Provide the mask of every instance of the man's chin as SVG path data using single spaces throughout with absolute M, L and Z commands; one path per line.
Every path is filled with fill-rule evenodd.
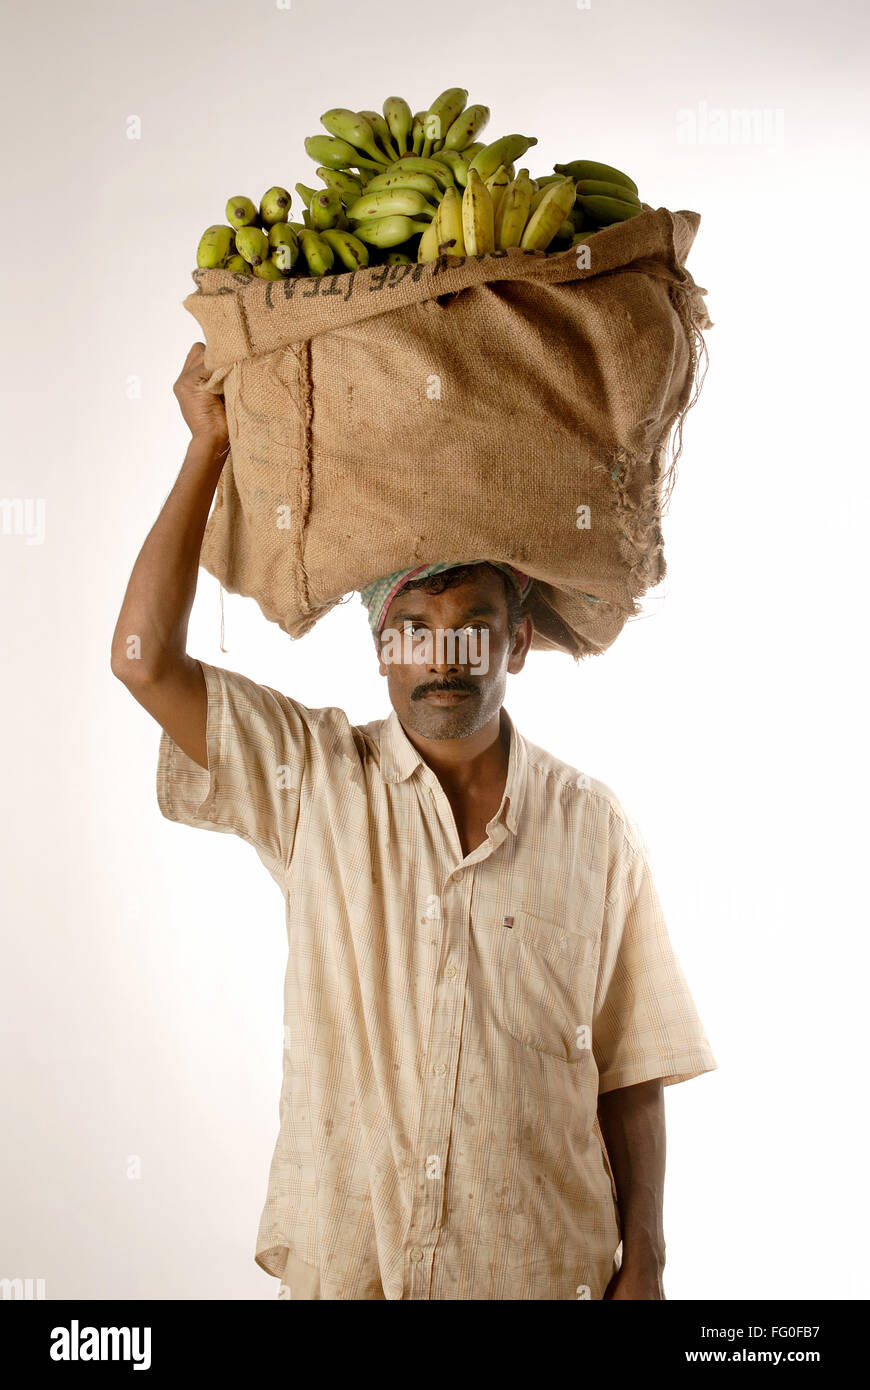
M 479 700 L 468 694 L 465 699 L 455 703 L 440 704 L 436 701 L 425 697 L 409 703 L 407 718 L 410 727 L 422 736 L 434 740 L 444 740 L 466 737 L 476 732 L 481 726 Z

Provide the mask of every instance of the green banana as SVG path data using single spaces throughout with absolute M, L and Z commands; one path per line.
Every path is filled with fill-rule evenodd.
M 577 182 L 577 194 L 587 196 L 603 196 L 635 204 L 639 207 L 641 206 L 640 199 L 625 186 L 604 181 L 592 180 L 582 180 Z
M 317 277 L 324 275 L 334 267 L 334 254 L 331 246 L 318 232 L 312 229 L 304 229 L 299 235 L 300 246 L 310 274 Z
M 393 169 L 375 177 L 368 184 L 365 191 L 366 195 L 386 189 L 400 187 L 415 190 L 423 194 L 432 201 L 437 203 L 442 196 L 442 190 L 434 179 L 429 175 L 402 170 L 401 163 Z M 362 192 L 358 196 L 363 197 Z
M 580 195 L 579 201 L 584 213 L 588 214 L 591 220 L 602 226 L 626 220 L 641 214 L 642 208 L 632 203 L 607 197 Z
M 383 249 L 390 249 L 408 240 L 417 233 L 423 233 L 433 224 L 423 221 L 418 221 L 403 215 L 387 215 L 380 218 L 368 220 L 356 227 L 355 234 L 367 244 L 376 246 Z
M 386 164 L 389 158 L 378 148 L 375 137 L 375 132 L 369 120 L 364 116 L 345 108 L 332 108 L 321 116 L 321 122 L 330 135 L 347 143 L 377 163 Z
M 324 166 L 319 166 L 316 171 L 322 182 L 329 187 L 335 188 L 344 203 L 348 203 L 354 201 L 362 195 L 362 184 L 360 180 L 342 171 L 329 169 Z
M 246 225 L 251 225 L 255 223 L 258 215 L 257 207 L 253 201 L 242 195 L 228 199 L 225 209 L 225 215 L 228 223 L 236 229 Z
M 369 255 L 368 248 L 359 238 L 349 231 L 332 228 L 324 230 L 321 234 L 341 263 L 348 271 L 366 267 L 369 263 Z
M 471 105 L 461 112 L 449 127 L 444 138 L 443 150 L 463 151 L 488 124 L 490 117 L 490 109 L 484 105 Z
M 418 263 L 427 263 L 437 259 L 439 252 L 438 217 L 430 222 L 420 238 L 417 254 Z
M 252 268 L 248 262 L 238 254 L 234 254 L 227 259 L 223 268 L 237 273 L 252 274 Z
M 287 220 L 291 203 L 291 195 L 285 188 L 278 186 L 273 186 L 264 193 L 260 203 L 259 214 L 263 223 L 270 226 Z
M 286 273 L 293 269 L 299 254 L 299 242 L 296 230 L 287 223 L 278 223 L 271 227 L 268 238 L 271 250 L 270 257 L 279 269 Z
M 197 266 L 201 268 L 222 268 L 226 261 L 236 250 L 235 234 L 233 227 L 213 223 L 203 234 L 199 242 L 197 252 Z
M 313 228 L 318 231 L 335 227 L 342 211 L 342 204 L 338 191 L 332 188 L 316 193 L 309 206 L 309 211 Z
M 269 257 L 269 242 L 267 236 L 259 227 L 245 226 L 236 231 L 236 246 L 238 251 L 252 266 L 256 267 Z
M 397 215 L 412 217 L 434 216 L 437 208 L 428 202 L 424 194 L 413 189 L 398 187 L 393 187 L 366 194 L 349 207 L 348 216 L 351 222 L 357 222 Z
M 566 217 L 560 225 L 553 237 L 553 242 L 564 243 L 570 245 L 573 239 L 575 232 L 575 227 L 569 217 Z
M 398 158 L 401 152 L 394 146 L 388 124 L 379 111 L 359 111 L 357 115 L 368 121 L 372 128 L 379 148 L 379 152 L 386 156 L 387 161 Z
M 324 165 L 330 168 L 342 170 L 350 167 L 360 169 L 364 168 L 382 172 L 386 161 L 383 155 L 377 160 L 366 157 L 345 140 L 329 136 L 316 135 L 305 138 L 304 145 L 306 152 L 315 163 Z
M 467 184 L 469 163 L 462 154 L 445 146 L 438 153 L 438 161 L 451 169 L 456 184 L 464 188 Z
M 501 165 L 495 173 L 485 182 L 491 198 L 494 218 L 497 216 L 499 205 L 506 189 L 511 181 L 507 174 L 505 166 Z
M 391 173 L 399 171 L 422 173 L 427 174 L 431 177 L 443 188 L 453 185 L 455 181 L 451 168 L 443 162 L 429 157 L 405 156 L 393 163 L 386 172 Z
M 267 254 L 266 258 L 252 267 L 253 275 L 259 278 L 270 280 L 275 280 L 284 279 L 283 275 L 277 264 Z
M 424 141 L 424 136 L 423 119 L 426 113 L 424 112 L 419 112 L 414 114 L 412 123 L 411 140 L 411 147 L 414 155 L 419 156 L 421 153 Z
M 439 251 L 443 248 L 446 254 L 462 256 L 466 255 L 463 231 L 463 201 L 455 188 L 448 188 L 439 206 L 437 221 L 437 247 Z
M 518 134 L 512 134 L 503 137 L 486 146 L 476 154 L 470 163 L 470 169 L 475 170 L 485 182 L 502 164 L 507 165 L 517 159 L 538 142 L 536 137 L 528 137 Z
M 574 203 L 575 195 L 575 186 L 573 178 L 565 177 L 560 183 L 547 185 L 542 199 L 537 208 L 531 215 L 521 238 L 520 245 L 525 250 L 545 250 L 563 223 Z
M 424 117 L 424 135 L 427 140 L 439 145 L 443 142 L 450 127 L 463 110 L 469 93 L 464 89 L 451 88 L 442 92 L 431 104 Z
M 637 194 L 638 190 L 637 186 L 628 176 L 612 166 L 589 160 L 576 160 L 566 164 L 554 164 L 554 172 L 570 176 L 576 181 L 590 179 L 611 182 L 627 187 Z
M 582 231 L 576 231 L 572 239 L 572 245 L 576 245 L 587 240 L 590 236 L 595 234 L 601 228 L 593 228 Z
M 318 190 L 299 182 L 294 185 L 295 189 L 301 200 L 304 208 L 308 209 Z
M 398 251 L 390 251 L 384 258 L 384 264 L 390 265 L 409 264 L 414 264 L 413 258 L 404 252 Z
M 486 147 L 483 142 L 474 142 L 463 149 L 462 153 L 467 162 L 470 162 L 480 151 Z
M 490 193 L 478 171 L 472 166 L 469 172 L 469 179 L 462 198 L 462 221 L 463 239 L 467 255 L 471 256 L 492 252 L 495 248 L 493 207 Z
M 383 104 L 383 114 L 386 120 L 393 142 L 401 155 L 408 151 L 413 121 L 413 116 L 407 102 L 402 97 L 392 96 L 386 99 Z
M 495 226 L 495 238 L 498 249 L 519 246 L 530 212 L 533 189 L 530 179 L 521 171 L 520 175 L 509 184 L 501 200 Z

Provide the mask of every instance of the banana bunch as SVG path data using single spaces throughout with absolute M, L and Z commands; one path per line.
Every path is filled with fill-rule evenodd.
M 305 139 L 305 150 L 315 161 L 319 187 L 296 183 L 302 220 L 290 221 L 291 195 L 283 186 L 272 186 L 257 205 L 241 194 L 227 201 L 224 223 L 208 226 L 199 243 L 196 264 L 276 280 L 292 274 L 317 276 L 379 264 L 410 264 L 435 260 L 439 255 L 470 256 L 516 247 L 531 251 L 564 250 L 609 225 L 641 213 L 636 183 L 614 167 L 585 159 L 554 165 L 554 173 L 537 178 L 514 166 L 537 142 L 535 137 L 510 133 L 486 144 L 479 139 L 491 116 L 486 105 L 467 105 L 468 91 L 453 87 L 439 94 L 427 110 L 414 113 L 403 97 L 387 97 L 380 112 L 332 108 L 320 118 L 326 132 Z

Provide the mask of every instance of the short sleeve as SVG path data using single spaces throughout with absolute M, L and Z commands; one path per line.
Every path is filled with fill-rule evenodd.
M 279 885 L 292 854 L 300 809 L 325 767 L 324 753 L 335 744 L 335 724 L 348 721 L 341 710 L 311 709 L 240 674 L 201 661 L 208 697 L 207 728 L 208 771 L 187 756 L 164 730 L 160 742 L 157 773 L 157 799 L 163 816 L 189 826 L 235 834 L 251 844 Z
M 599 1094 L 660 1077 L 667 1086 L 718 1068 L 670 939 L 644 848 L 622 833 L 620 837 L 603 924 L 593 1020 L 593 1053 L 599 1073 Z

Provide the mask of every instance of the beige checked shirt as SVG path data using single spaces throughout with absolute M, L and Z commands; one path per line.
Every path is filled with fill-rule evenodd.
M 611 790 L 522 738 L 504 709 L 511 749 L 504 797 L 484 843 L 463 858 L 451 807 L 437 779 L 406 736 L 396 715 L 354 727 L 339 707 L 313 709 L 243 676 L 202 662 L 208 693 L 208 773 L 161 735 L 156 791 L 163 815 L 188 825 L 236 834 L 251 843 L 285 895 L 288 941 L 279 1129 L 257 1241 L 255 1262 L 283 1281 L 282 1295 L 295 1299 L 599 1299 L 618 1264 L 620 1226 L 612 1177 L 596 1116 L 598 1094 L 658 1077 L 672 1085 L 717 1066 L 667 933 L 642 842 Z

